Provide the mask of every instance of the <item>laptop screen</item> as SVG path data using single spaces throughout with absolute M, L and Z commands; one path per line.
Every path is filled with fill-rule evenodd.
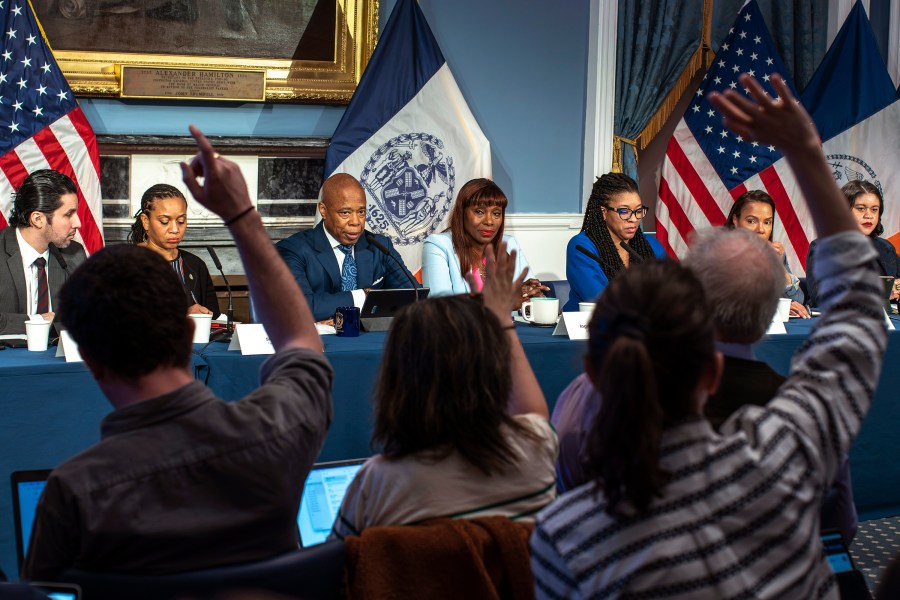
M 15 471 L 11 475 L 17 553 L 20 569 L 26 555 L 39 499 L 51 470 L 36 470 L 34 471 Z
M 316 464 L 310 472 L 305 483 L 298 515 L 298 523 L 302 547 L 309 547 L 324 542 L 329 534 L 343 500 L 345 491 L 366 459 Z

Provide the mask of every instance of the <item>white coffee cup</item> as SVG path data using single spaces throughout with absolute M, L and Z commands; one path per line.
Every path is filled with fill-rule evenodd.
M 548 298 L 536 297 L 522 303 L 522 313 L 525 320 L 537 324 L 545 325 L 556 324 L 559 314 L 559 300 L 556 298 Z
M 193 319 L 194 325 L 193 343 L 208 343 L 209 341 L 212 318 L 212 314 L 206 314 L 194 313 L 187 316 Z
M 51 326 L 51 322 L 40 318 L 35 320 L 29 320 L 25 322 L 27 341 L 27 347 L 29 351 L 45 351 L 48 347 L 49 334 Z
M 597 303 L 591 302 L 579 302 L 579 312 L 587 312 L 592 313 Z
M 780 298 L 778 302 L 777 310 L 777 314 L 781 321 L 788 322 L 790 317 L 791 299 L 787 298 Z

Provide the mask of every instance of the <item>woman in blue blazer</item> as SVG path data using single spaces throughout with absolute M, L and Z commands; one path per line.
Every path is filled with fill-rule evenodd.
M 528 268 L 527 278 L 522 288 L 522 298 L 541 296 L 546 288 L 532 275 L 525 257 L 514 238 L 503 234 L 506 208 L 509 202 L 501 189 L 489 179 L 479 178 L 467 182 L 460 190 L 451 214 L 448 228 L 443 232 L 431 235 L 424 241 L 422 277 L 424 286 L 429 288 L 432 296 L 467 293 L 471 291 L 464 275 L 471 272 L 480 291 L 484 278 L 484 249 L 490 244 L 496 253 L 501 240 L 507 242 L 508 251 L 517 250 L 516 266 L 517 274 Z
M 636 182 L 626 175 L 619 173 L 608 173 L 596 179 L 589 198 L 581 232 L 571 239 L 567 247 L 566 275 L 570 286 L 570 297 L 563 310 L 567 312 L 578 310 L 579 302 L 593 302 L 612 279 L 640 257 L 641 261 L 666 257 L 663 248 L 655 239 L 644 237 L 639 224 L 649 209 L 641 203 Z M 580 245 L 589 255 L 578 249 Z

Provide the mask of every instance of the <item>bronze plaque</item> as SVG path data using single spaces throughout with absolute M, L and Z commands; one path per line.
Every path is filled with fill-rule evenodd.
M 128 66 L 122 65 L 121 98 L 165 98 L 219 100 L 260 101 L 265 100 L 266 84 L 266 75 L 264 70 L 243 70 L 180 68 L 171 68 L 147 66 Z

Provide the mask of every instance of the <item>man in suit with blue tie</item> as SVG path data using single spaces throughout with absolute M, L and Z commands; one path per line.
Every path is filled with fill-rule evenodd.
M 319 210 L 322 220 L 315 228 L 298 232 L 275 245 L 299 284 L 316 320 L 332 319 L 338 306 L 362 307 L 369 289 L 412 288 L 412 277 L 388 238 L 382 235 L 372 234 L 390 253 L 390 257 L 368 241 L 365 230 L 366 196 L 361 184 L 349 174 L 340 173 L 331 176 L 324 182 Z

